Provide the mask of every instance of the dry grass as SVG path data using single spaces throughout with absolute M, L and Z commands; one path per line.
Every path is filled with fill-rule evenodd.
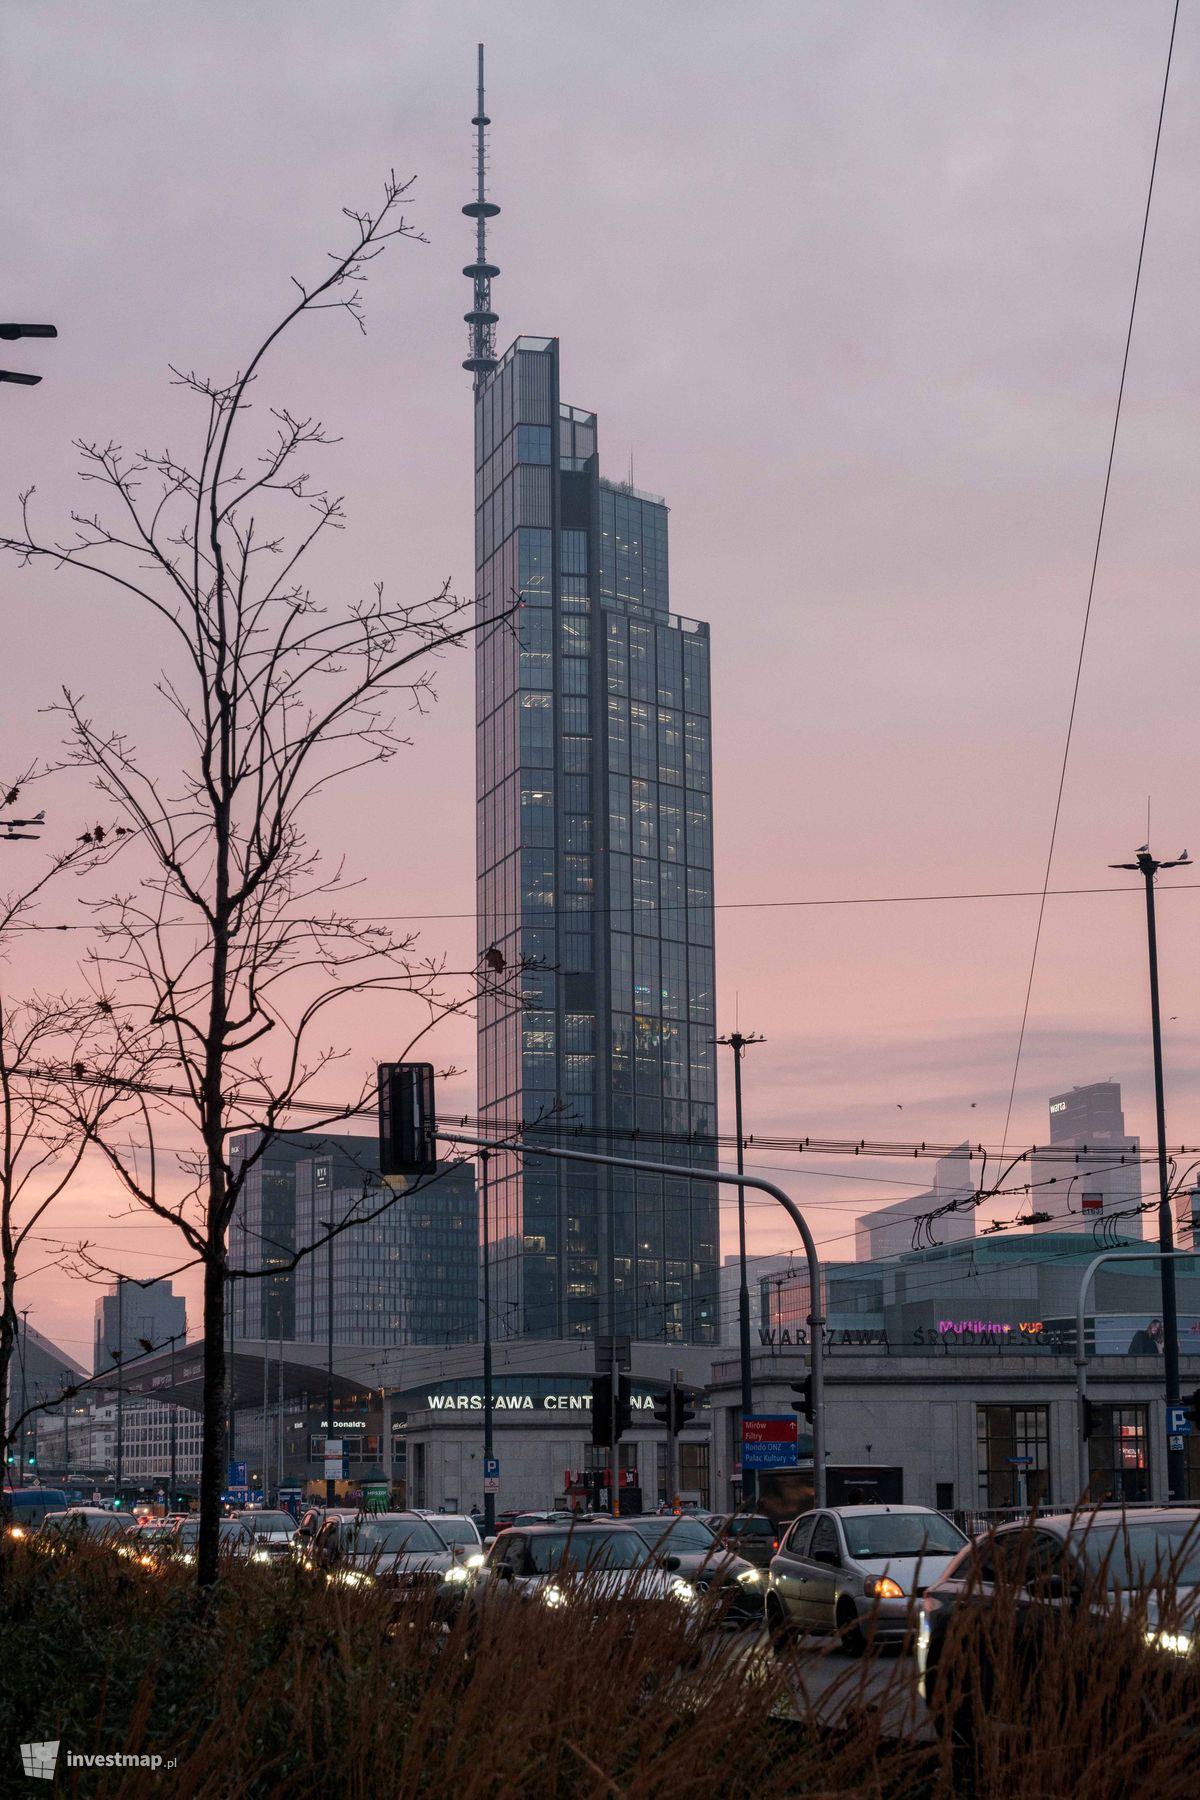
M 298 1586 L 268 1570 L 234 1569 L 208 1610 L 199 1610 L 185 1572 L 152 1577 L 96 1549 L 50 1561 L 18 1545 L 6 1552 L 0 1613 L 0 1757 L 13 1792 L 29 1791 L 12 1767 L 20 1740 L 58 1737 L 73 1751 L 150 1751 L 179 1758 L 175 1772 L 59 1772 L 55 1792 L 95 1795 L 185 1794 L 189 1799 L 412 1796 L 430 1800 L 651 1800 L 693 1796 L 877 1796 L 882 1800 L 1071 1796 L 1071 1800 L 1122 1800 L 1152 1783 L 1156 1800 L 1195 1794 L 1194 1755 L 1182 1734 L 1195 1697 L 1166 1681 L 1137 1618 L 1082 1630 L 1065 1613 L 1035 1647 L 1011 1631 L 965 1642 L 962 1690 L 945 1689 L 951 1709 L 970 1691 L 988 1696 L 976 1755 L 896 1733 L 911 1703 L 912 1659 L 851 1662 L 834 1650 L 837 1685 L 810 1697 L 811 1659 L 747 1652 L 746 1634 L 706 1630 L 682 1607 L 617 1604 L 601 1613 L 501 1602 L 442 1629 L 427 1602 L 394 1614 L 385 1593 Z

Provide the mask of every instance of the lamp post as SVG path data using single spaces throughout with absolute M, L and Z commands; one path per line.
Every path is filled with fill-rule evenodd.
M 172 1395 L 170 1430 L 170 1469 L 168 1503 L 167 1510 L 169 1514 L 174 1510 L 176 1503 L 175 1492 L 177 1484 L 177 1403 L 175 1396 L 175 1350 L 177 1334 L 172 1334 L 170 1338 L 170 1383 Z
M 333 1431 L 334 1404 L 333 1349 L 334 1340 L 333 1323 L 334 1295 L 333 1247 L 334 1222 L 324 1220 L 319 1222 L 327 1235 L 327 1364 L 325 1457 L 326 1473 L 325 1483 L 326 1493 L 326 1505 L 331 1508 L 335 1503 L 336 1478 L 330 1476 L 328 1469 L 329 1460 L 327 1447 Z
M 1180 1397 L 1178 1328 L 1176 1285 L 1166 1137 L 1154 882 L 1157 871 L 1191 864 L 1186 850 L 1174 860 L 1157 861 L 1145 845 L 1136 852 L 1136 861 L 1108 866 L 1142 873 L 1145 883 L 1150 995 L 1158 1154 L 1159 1196 L 1158 1216 L 1164 1346 L 1164 1377 L 1167 1406 L 1178 1405 Z M 1168 1448 L 1168 1492 L 1171 1500 L 1185 1499 L 1186 1459 L 1184 1450 Z
M 482 1335 L 484 1436 L 484 1470 L 485 1474 L 484 1507 L 485 1535 L 493 1535 L 495 1531 L 495 1494 L 485 1480 L 494 1455 L 493 1430 L 494 1397 L 493 1390 L 490 1279 L 489 1150 L 483 1148 L 480 1152 L 481 1181 L 482 1289 Z
M 745 1187 L 739 1184 L 737 1191 L 739 1258 L 739 1349 L 742 1421 L 753 1412 L 750 1318 L 747 1257 Z M 745 1036 L 736 1030 L 716 1041 L 721 1045 L 731 1047 L 734 1054 L 734 1072 L 736 1165 L 739 1178 L 744 1174 L 744 1151 L 742 1107 L 741 1063 L 746 1048 L 766 1040 L 755 1034 Z M 742 1503 L 753 1502 L 756 1496 L 756 1476 L 754 1471 L 746 1468 L 742 1458 Z

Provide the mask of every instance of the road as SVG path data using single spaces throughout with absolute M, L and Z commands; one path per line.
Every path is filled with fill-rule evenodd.
M 733 1633 L 714 1644 L 713 1654 L 730 1658 L 730 1673 L 737 1665 L 746 1681 L 761 1679 L 779 1666 L 786 1672 L 789 1695 L 783 1706 L 790 1717 L 817 1717 L 830 1726 L 846 1723 L 851 1715 L 861 1722 L 864 1714 L 873 1715 L 883 1738 L 934 1742 L 934 1733 L 917 1689 L 916 1662 L 911 1652 L 883 1649 L 857 1657 L 846 1655 L 834 1641 L 817 1637 L 799 1638 L 788 1648 L 780 1665 L 764 1629 L 758 1628 Z

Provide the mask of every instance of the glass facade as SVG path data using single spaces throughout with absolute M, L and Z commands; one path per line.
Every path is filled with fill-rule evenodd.
M 322 1234 L 322 1221 L 338 1222 L 390 1202 L 378 1217 L 354 1225 L 306 1258 L 296 1270 L 296 1340 L 318 1344 L 328 1339 L 330 1260 L 332 1254 L 333 1337 L 336 1345 L 424 1345 L 448 1347 L 478 1338 L 479 1244 L 474 1175 L 471 1164 L 447 1165 L 412 1190 L 392 1197 L 378 1181 L 339 1188 L 332 1185 L 335 1171 L 333 1160 L 318 1157 L 297 1166 L 296 1221 L 300 1242 L 315 1242 Z
M 477 852 L 480 953 L 497 946 L 509 967 L 524 964 L 524 1004 L 486 999 L 479 1010 L 479 1109 L 491 1136 L 521 1123 L 567 1142 L 703 1168 L 715 1166 L 716 1112 L 709 648 L 707 626 L 668 611 L 667 507 L 660 498 L 600 479 L 595 414 L 560 402 L 557 340 L 519 338 L 475 396 L 477 589 Z M 717 1341 L 717 1207 L 715 1186 L 495 1155 L 492 1161 L 493 1325 L 498 1335 L 589 1335 L 608 1329 L 655 1341 Z
M 446 1165 L 411 1191 L 399 1194 L 379 1217 L 346 1230 L 333 1242 L 334 1336 L 336 1345 L 460 1344 L 478 1338 L 478 1212 L 471 1164 Z M 230 1230 L 233 1266 L 269 1270 L 321 1236 L 321 1221 L 370 1212 L 390 1198 L 378 1175 L 378 1138 L 293 1134 L 278 1139 L 250 1170 Z M 233 1284 L 234 1339 L 284 1338 L 299 1343 L 323 1343 L 328 1336 L 328 1251 L 321 1247 L 292 1268 Z M 252 1156 L 258 1137 L 250 1133 L 231 1141 L 234 1161 Z

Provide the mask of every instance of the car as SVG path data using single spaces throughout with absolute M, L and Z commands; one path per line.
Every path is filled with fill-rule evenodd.
M 657 1563 L 665 1564 L 669 1557 L 672 1570 L 695 1587 L 698 1598 L 710 1592 L 719 1597 L 728 1622 L 760 1625 L 763 1615 L 764 1573 L 752 1563 L 727 1549 L 708 1526 L 695 1513 L 683 1515 L 650 1515 L 630 1517 L 627 1528 L 639 1534 Z
M 595 1524 L 537 1524 L 506 1529 L 493 1540 L 472 1595 L 480 1603 L 505 1597 L 558 1609 L 582 1602 L 594 1608 L 599 1603 L 627 1598 L 694 1606 L 699 1598 L 695 1585 L 678 1573 L 672 1556 L 656 1563 L 640 1533 L 623 1522 Z
M 62 1489 L 36 1487 L 18 1488 L 5 1487 L 0 1494 L 0 1519 L 6 1536 L 17 1541 L 27 1537 L 38 1527 L 49 1512 L 68 1510 L 68 1494 Z
M 412 1512 L 330 1513 L 320 1527 L 308 1556 L 313 1570 L 334 1585 L 351 1588 L 368 1588 L 383 1584 L 399 1599 L 432 1593 L 439 1613 L 455 1612 L 472 1577 L 430 1518 Z
M 1106 1618 L 1137 1611 L 1143 1622 L 1142 1643 L 1193 1675 L 1200 1673 L 1200 1508 L 1170 1507 L 1040 1516 L 1002 1526 L 967 1545 L 926 1591 L 922 1600 L 917 1643 L 918 1686 L 938 1730 L 970 1743 L 975 1731 L 975 1703 L 989 1704 L 994 1683 L 985 1616 L 999 1608 L 1012 1623 L 1021 1657 L 1036 1662 L 1040 1637 L 1053 1616 L 1085 1618 L 1099 1632 Z M 963 1654 L 969 1642 L 980 1661 L 952 1705 L 937 1703 L 951 1670 L 944 1660 L 950 1650 Z M 965 1628 L 960 1635 L 950 1633 L 956 1619 Z
M 155 1543 L 153 1553 L 160 1566 L 179 1563 L 190 1565 L 196 1562 L 200 1525 L 199 1516 L 193 1515 L 172 1525 L 169 1531 Z M 218 1520 L 219 1537 L 218 1558 L 249 1561 L 254 1551 L 254 1539 L 247 1526 L 240 1519 L 222 1518 Z
M 289 1512 L 261 1509 L 247 1509 L 233 1515 L 251 1532 L 254 1541 L 253 1560 L 260 1563 L 280 1563 L 291 1558 L 292 1544 L 297 1531 L 296 1523 Z
M 84 1541 L 102 1542 L 113 1549 L 127 1546 L 131 1535 L 138 1530 L 137 1523 L 127 1515 L 98 1507 L 71 1507 L 59 1512 L 48 1512 L 37 1531 L 35 1541 L 40 1549 L 60 1551 Z
M 903 1642 L 917 1622 L 913 1604 L 947 1569 L 968 1542 L 964 1533 L 942 1514 L 922 1506 L 874 1504 L 828 1508 L 806 1512 L 792 1522 L 770 1562 L 765 1597 L 765 1620 L 777 1648 L 797 1633 L 837 1633 L 846 1652 L 860 1655 L 869 1635 L 877 1642 Z
M 725 1547 L 758 1567 L 766 1569 L 779 1545 L 779 1528 L 770 1518 L 758 1513 L 739 1512 L 732 1514 L 720 1515 L 718 1521 L 712 1528 Z
M 439 1514 L 425 1514 L 459 1561 L 466 1567 L 474 1569 L 480 1567 L 483 1561 L 483 1543 L 481 1534 L 472 1516 L 461 1514 Z

